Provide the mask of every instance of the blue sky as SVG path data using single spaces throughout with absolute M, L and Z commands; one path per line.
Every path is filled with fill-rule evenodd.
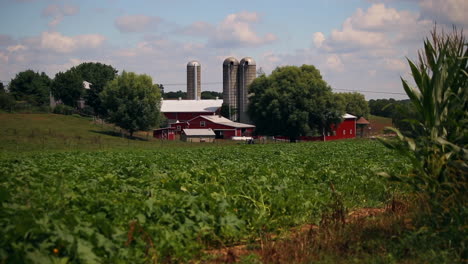
M 239 59 L 248 56 L 253 57 L 267 74 L 278 66 L 310 64 L 315 65 L 335 91 L 361 90 L 367 99 L 380 98 L 405 98 L 399 77 L 410 78 L 404 57 L 413 58 L 435 22 L 442 28 L 450 28 L 452 24 L 462 28 L 468 26 L 468 0 L 314 0 L 266 1 L 260 0 L 238 1 L 126 0 L 0 0 L 0 80 L 7 84 L 18 72 L 28 69 L 46 73 L 52 78 L 58 72 L 87 61 L 107 63 L 118 69 L 149 74 L 155 83 L 165 83 L 166 91 L 185 90 L 185 64 L 194 58 L 202 63 L 202 84 L 202 90 L 222 91 L 222 62 L 226 57 L 233 56 Z

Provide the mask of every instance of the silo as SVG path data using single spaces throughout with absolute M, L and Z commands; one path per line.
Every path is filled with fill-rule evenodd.
M 190 61 L 187 65 L 187 99 L 190 100 L 200 100 L 201 98 L 201 66 L 199 62 L 197 61 Z
M 239 77 L 239 90 L 238 94 L 239 96 L 238 100 L 239 100 L 238 104 L 239 108 L 239 122 L 249 123 L 250 121 L 247 113 L 248 103 L 249 105 L 248 96 L 249 92 L 248 91 L 249 86 L 253 81 L 256 77 L 256 62 L 250 57 L 245 57 L 240 61 L 239 66 L 238 79 Z
M 229 57 L 224 60 L 223 65 L 223 100 L 225 104 L 227 104 L 230 110 L 230 119 L 236 121 L 238 120 L 238 78 L 237 73 L 238 75 L 238 69 L 239 63 L 234 57 Z

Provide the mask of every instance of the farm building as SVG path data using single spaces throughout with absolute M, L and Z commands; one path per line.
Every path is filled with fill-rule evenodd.
M 181 135 L 181 140 L 187 142 L 214 142 L 214 140 L 216 136 L 213 130 L 208 128 L 209 129 L 183 129 Z
M 165 127 L 167 128 L 162 128 L 153 130 L 153 137 L 155 138 L 169 140 L 175 140 L 175 129 L 171 127 Z
M 216 133 L 216 138 L 221 139 L 230 139 L 233 137 L 252 136 L 255 126 L 253 125 L 234 122 L 226 118 L 216 115 L 200 115 L 184 123 L 173 123 L 169 125 L 176 130 L 174 131 L 181 131 L 185 128 L 195 129 L 194 128 L 200 129 L 207 128 L 211 129 Z
M 203 115 L 210 115 L 219 114 L 220 109 L 223 102 L 223 99 L 199 100 L 162 100 L 161 111 L 165 116 L 168 120 L 170 124 L 177 121 L 181 122 L 185 122 L 198 116 Z
M 303 136 L 299 137 L 299 140 L 304 141 L 324 141 L 344 139 L 356 138 L 356 121 L 357 117 L 346 113 L 343 117 L 343 122 L 335 126 L 331 126 L 331 131 L 324 135 L 320 136 Z M 289 137 L 279 136 L 275 136 L 276 139 L 281 140 L 289 140 Z

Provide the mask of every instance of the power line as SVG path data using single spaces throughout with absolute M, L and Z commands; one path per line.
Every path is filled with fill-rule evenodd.
M 342 91 L 358 92 L 369 93 L 385 94 L 400 95 L 406 95 L 406 93 L 391 92 L 379 91 L 358 90 L 346 89 L 337 89 L 333 88 L 333 90 Z M 161 84 L 164 86 L 186 86 L 186 83 L 169 83 L 167 84 Z M 222 84 L 222 82 L 207 82 L 203 83 L 200 84 L 204 85 L 207 85 Z
M 359 90 L 343 89 L 332 89 L 335 90 L 345 91 L 360 92 L 373 93 L 386 94 L 403 95 L 408 95 L 405 93 L 390 92 L 376 91 Z

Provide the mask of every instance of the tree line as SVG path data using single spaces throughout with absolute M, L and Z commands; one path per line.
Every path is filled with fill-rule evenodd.
M 157 126 L 164 119 L 160 112 L 160 98 L 169 99 L 186 98 L 186 93 L 181 91 L 164 93 L 163 85 L 153 83 L 149 76 L 123 72 L 120 76 L 117 70 L 109 65 L 98 63 L 83 63 L 64 72 L 58 72 L 52 80 L 44 73 L 40 73 L 29 70 L 17 74 L 11 81 L 7 91 L 2 87 L 0 98 L 0 108 L 5 109 L 21 102 L 37 107 L 48 108 L 51 95 L 63 104 L 56 108 L 55 113 L 76 111 L 80 100 L 86 102 L 86 107 L 78 110 L 86 114 L 97 116 L 128 130 L 131 135 L 135 131 Z M 287 135 L 293 140 L 302 135 L 326 134 L 332 125 L 341 122 L 344 113 L 366 118 L 371 114 L 381 115 L 377 111 L 373 100 L 370 105 L 360 93 L 333 93 L 330 87 L 322 77 L 319 70 L 311 65 L 304 65 L 300 67 L 294 66 L 279 67 L 268 76 L 264 74 L 255 79 L 249 89 L 250 104 L 248 112 L 259 133 L 267 135 Z M 204 91 L 201 99 L 222 98 L 222 92 Z M 83 80 L 91 83 L 89 89 L 83 88 Z

